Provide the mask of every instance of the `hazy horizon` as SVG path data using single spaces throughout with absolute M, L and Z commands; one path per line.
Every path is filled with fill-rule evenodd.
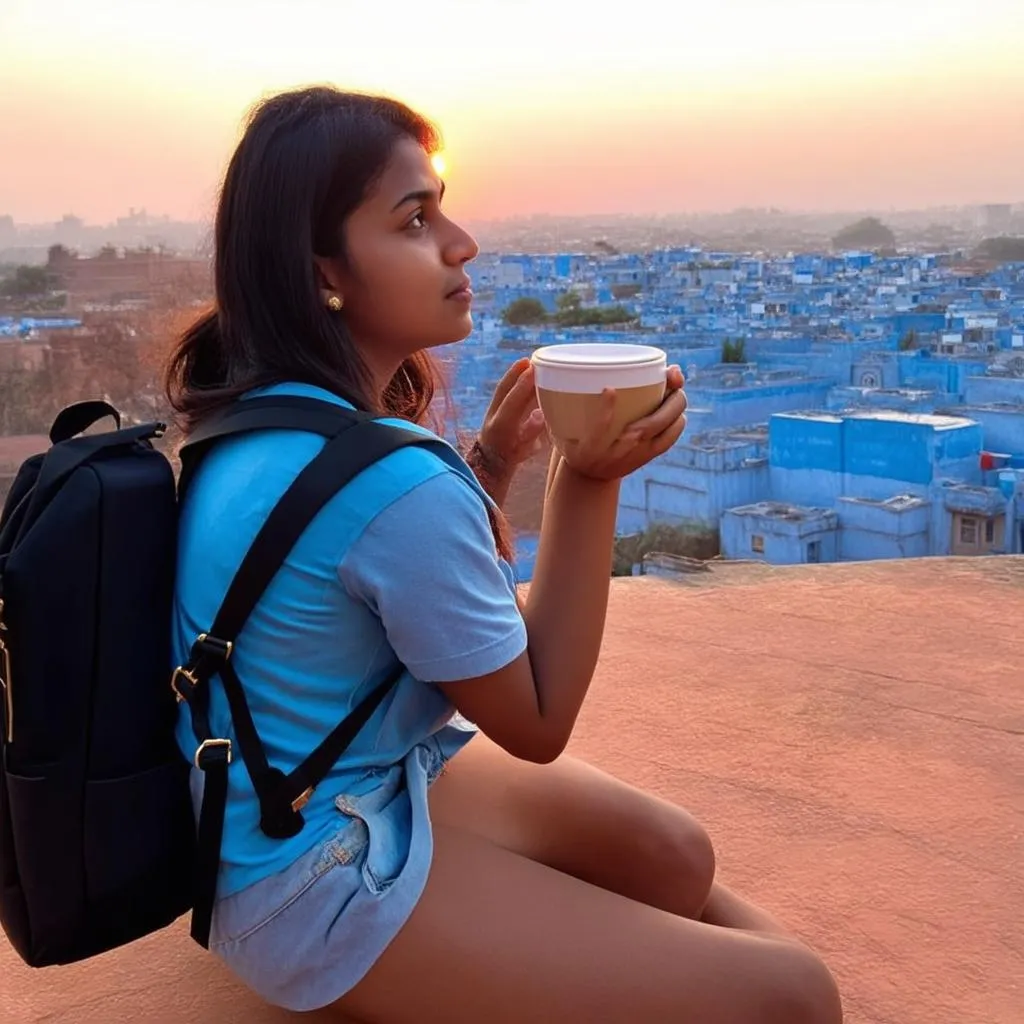
M 149 15 L 129 0 L 56 0 L 42 7 L 25 0 L 5 0 L 0 13 L 0 118 L 7 141 L 0 166 L 0 210 L 25 223 L 53 223 L 70 212 L 93 224 L 108 224 L 132 207 L 190 222 L 209 221 L 219 180 L 246 111 L 263 94 L 315 81 L 398 96 L 436 121 L 443 133 L 452 214 L 477 221 L 535 214 L 589 216 L 707 213 L 774 207 L 797 213 L 926 208 L 1024 201 L 1024 4 L 1017 0 L 911 0 L 891 9 L 884 0 L 834 0 L 826 9 L 808 0 L 721 0 L 715 8 L 661 13 L 651 0 L 633 0 L 626 15 L 604 17 L 587 4 L 529 0 L 480 7 L 468 0 L 437 0 L 429 6 L 393 5 L 369 11 L 360 3 L 295 0 L 289 5 L 253 0 L 242 10 L 219 0 L 187 0 Z

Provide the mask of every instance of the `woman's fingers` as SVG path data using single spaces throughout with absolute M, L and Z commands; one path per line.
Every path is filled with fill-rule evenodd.
M 496 411 L 521 380 L 527 370 L 533 369 L 529 359 L 524 357 L 513 363 L 501 378 L 495 390 L 490 406 L 490 411 Z M 530 375 L 532 384 L 532 372 Z
M 510 388 L 506 391 L 500 405 L 500 410 L 503 415 L 507 415 L 515 421 L 519 421 L 529 415 L 537 405 L 537 398 L 534 379 L 533 367 L 527 361 L 527 365 L 521 372 Z
M 674 390 L 668 394 L 660 407 L 653 413 L 631 424 L 627 431 L 640 439 L 650 439 L 660 434 L 684 413 L 687 404 L 685 393 L 680 390 Z

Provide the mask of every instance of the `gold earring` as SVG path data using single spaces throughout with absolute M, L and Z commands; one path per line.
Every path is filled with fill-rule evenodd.
M 339 312 L 344 307 L 343 299 L 337 295 L 331 295 L 327 301 L 327 308 L 334 312 Z

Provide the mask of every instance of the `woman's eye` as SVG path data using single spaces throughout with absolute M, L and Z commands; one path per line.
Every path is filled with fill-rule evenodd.
M 408 225 L 410 227 L 421 229 L 426 227 L 426 219 L 423 211 L 419 211 L 413 216 Z

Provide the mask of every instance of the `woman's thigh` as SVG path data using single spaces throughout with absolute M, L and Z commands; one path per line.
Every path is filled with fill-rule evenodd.
M 705 904 L 715 873 L 715 859 L 710 839 L 697 821 L 685 810 L 627 784 L 579 760 L 565 755 L 545 766 L 516 760 L 481 734 L 450 762 L 445 773 L 430 789 L 430 809 L 433 822 L 472 831 L 509 850 L 603 888 L 682 916 L 697 917 Z
M 420 1024 L 424 1020 L 443 1020 L 452 1024 L 546 1024 L 669 1024 L 836 1024 L 842 1017 L 830 974 L 812 954 L 796 943 L 702 924 L 636 902 L 512 852 L 470 832 L 438 824 L 435 829 L 435 855 L 425 891 L 409 920 L 365 978 L 339 1004 L 339 1008 L 371 1024 Z

